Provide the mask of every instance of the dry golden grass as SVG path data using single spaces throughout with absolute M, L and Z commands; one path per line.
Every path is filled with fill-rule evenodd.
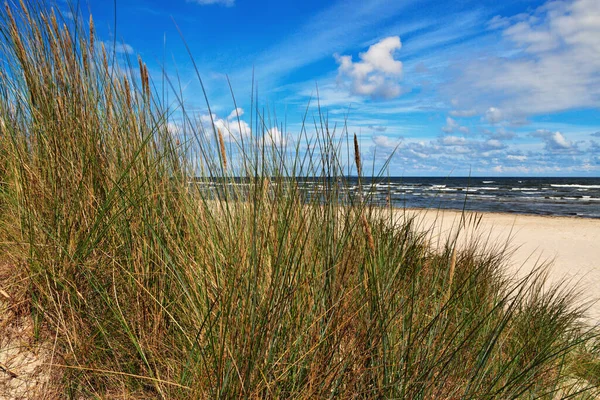
M 24 300 L 23 316 L 30 319 L 33 332 L 47 332 L 52 341 L 52 363 L 61 365 L 61 394 L 75 398 L 321 398 L 549 398 L 571 382 L 567 369 L 576 348 L 591 344 L 595 334 L 577 323 L 581 310 L 573 307 L 569 292 L 541 290 L 544 274 L 538 269 L 520 281 L 510 281 L 503 273 L 504 255 L 479 244 L 458 253 L 450 241 L 437 252 L 408 220 L 395 224 L 361 195 L 350 196 L 341 159 L 352 160 L 352 154 L 341 155 L 335 139 L 326 129 L 314 131 L 317 140 L 308 143 L 318 156 L 267 145 L 256 139 L 235 142 L 227 155 L 222 132 L 195 123 L 178 97 L 177 111 L 184 133 L 175 137 L 169 129 L 171 111 L 155 99 L 147 66 L 138 58 L 138 76 L 111 69 L 105 47 L 94 52 L 96 38 L 92 19 L 87 27 L 66 25 L 55 13 L 28 3 L 19 10 L 8 6 L 1 20 L 0 53 L 8 61 L 0 71 L 0 237 L 7 257 L 13 262 L 15 278 L 5 292 Z M 354 136 L 354 159 L 359 175 L 363 175 L 358 139 Z M 321 189 L 311 194 L 303 186 L 307 179 Z M 256 108 L 253 118 L 265 121 Z

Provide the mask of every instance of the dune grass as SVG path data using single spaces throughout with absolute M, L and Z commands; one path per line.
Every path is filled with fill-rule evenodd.
M 96 38 L 92 20 L 65 23 L 59 15 L 36 3 L 4 8 L 0 24 L 0 233 L 3 259 L 14 271 L 2 284 L 32 319 L 37 332 L 47 332 L 55 342 L 53 362 L 62 373 L 61 391 L 69 398 L 382 398 L 427 399 L 593 398 L 596 394 L 598 354 L 594 331 L 579 321 L 584 310 L 575 306 L 573 293 L 564 287 L 548 288 L 542 266 L 518 281 L 504 273 L 509 254 L 500 247 L 476 241 L 460 250 L 450 238 L 441 250 L 433 248 L 411 218 L 390 218 L 390 212 L 370 206 L 367 186 L 364 195 L 349 197 L 344 172 L 348 158 L 361 170 L 359 145 L 348 155 L 347 131 L 335 133 L 323 116 L 302 130 L 299 143 L 283 145 L 268 135 L 268 119 L 253 108 L 254 133 L 226 143 L 223 132 L 211 125 L 203 126 L 186 109 L 175 80 L 166 79 L 177 99 L 176 104 L 163 104 L 141 59 L 123 69 Z M 301 189 L 305 177 L 320 182 L 316 194 Z M 177 133 L 170 123 L 175 114 L 180 119 Z M 584 358 L 593 368 L 580 367 Z

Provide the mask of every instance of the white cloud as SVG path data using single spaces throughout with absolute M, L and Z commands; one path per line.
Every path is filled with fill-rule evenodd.
M 239 122 L 236 116 L 236 110 L 233 110 L 226 119 L 220 118 L 215 114 L 212 114 L 212 121 L 210 115 L 202 115 L 200 118 L 206 132 L 211 133 L 212 129 L 211 122 L 214 122 L 214 127 L 221 132 L 225 141 L 238 141 L 243 138 L 245 139 L 250 137 L 252 131 L 248 123 L 240 119 Z M 243 109 L 237 109 L 242 111 L 243 115 Z
M 235 0 L 186 0 L 189 2 L 195 3 L 201 5 L 223 5 L 229 7 L 233 6 L 235 4 Z
M 459 126 L 459 125 L 455 120 L 450 117 L 447 117 L 446 120 L 446 125 L 441 130 L 447 133 L 451 133 L 456 130 Z
M 244 115 L 244 111 L 243 108 L 238 107 L 231 112 L 227 118 L 227 120 L 231 121 L 232 120 L 236 120 Z
M 372 139 L 376 146 L 377 146 L 389 149 L 393 149 L 397 148 L 400 144 L 402 139 L 391 138 L 387 136 L 383 135 L 373 135 Z
M 338 82 L 344 85 L 348 85 L 351 93 L 364 96 L 387 99 L 396 97 L 400 95 L 401 89 L 398 83 L 402 75 L 403 66 L 402 62 L 394 59 L 394 53 L 402 47 L 399 36 L 393 36 L 382 39 L 377 43 L 370 46 L 367 52 L 358 54 L 361 61 L 354 62 L 351 56 L 344 56 L 334 55 L 335 58 L 339 65 L 338 72 Z
M 118 42 L 114 43 L 111 41 L 104 41 L 103 43 L 105 47 L 107 52 L 110 53 L 113 51 L 119 54 L 134 54 L 134 50 L 132 46 L 126 43 L 122 42 Z
M 503 143 L 496 139 L 490 139 L 485 142 L 485 145 L 490 149 L 496 149 L 504 148 L 505 146 Z
M 460 126 L 460 124 L 450 117 L 446 117 L 446 124 L 443 128 L 442 126 L 442 131 L 446 133 L 452 133 L 456 131 L 463 132 L 461 133 L 467 134 L 470 132 L 468 127 L 462 126 Z
M 517 161 L 522 162 L 527 160 L 527 156 L 523 155 L 509 155 L 508 154 L 507 159 L 513 161 Z
M 453 97 L 460 96 L 462 106 L 497 107 L 509 115 L 528 115 L 555 112 L 571 109 L 600 106 L 600 31 L 600 0 L 583 0 L 563 1 L 550 1 L 528 15 L 520 15 L 507 19 L 495 18 L 489 23 L 492 28 L 502 28 L 502 35 L 511 49 L 505 57 L 488 58 L 474 61 L 463 68 L 462 75 L 448 85 Z
M 279 147 L 286 146 L 287 142 L 287 139 L 277 127 L 273 127 L 268 130 L 264 135 L 264 140 L 267 145 L 273 145 Z
M 538 130 L 530 134 L 531 136 L 540 138 L 544 141 L 546 150 L 552 152 L 576 151 L 576 144 L 571 141 L 566 139 L 562 133 L 558 131 L 553 132 L 546 130 Z
M 180 124 L 175 122 L 168 122 L 167 125 L 167 131 L 172 135 L 177 135 L 182 132 L 182 129 Z
M 513 139 L 517 136 L 515 132 L 513 131 L 508 130 L 504 127 L 500 127 L 493 131 L 485 129 L 483 130 L 483 134 L 490 137 L 491 139 L 502 140 L 509 140 Z
M 501 122 L 504 118 L 502 111 L 499 109 L 494 107 L 490 107 L 485 113 L 485 120 L 491 124 L 495 124 Z
M 462 137 L 452 136 L 446 136 L 441 139 L 441 144 L 445 146 L 462 146 L 467 144 L 467 140 L 466 139 Z

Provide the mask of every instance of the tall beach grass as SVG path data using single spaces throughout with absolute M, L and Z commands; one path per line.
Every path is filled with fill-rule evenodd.
M 509 255 L 503 247 L 477 240 L 462 249 L 450 237 L 441 249 L 433 248 L 411 218 L 393 218 L 389 210 L 371 207 L 367 186 L 359 197 L 348 196 L 344 174 L 351 159 L 361 175 L 360 146 L 355 139 L 353 153 L 349 131 L 331 128 L 323 114 L 304 126 L 297 142 L 283 144 L 269 135 L 269 121 L 253 100 L 253 132 L 233 139 L 213 124 L 202 124 L 186 108 L 175 79 L 164 77 L 177 101 L 166 105 L 154 91 L 154 84 L 142 59 L 120 65 L 95 36 L 93 20 L 64 21 L 55 11 L 37 2 L 5 5 L 0 18 L 0 232 L 3 262 L 11 264 L 12 274 L 0 284 L 19 300 L 19 312 L 30 316 L 41 339 L 45 334 L 55 342 L 52 368 L 60 372 L 60 390 L 67 398 L 378 398 L 429 399 L 594 398 L 599 377 L 589 368 L 580 369 L 582 359 L 598 360 L 594 331 L 579 321 L 584 310 L 573 305 L 573 293 L 563 286 L 548 288 L 542 266 L 519 280 L 505 274 Z M 302 190 L 302 178 L 320 181 L 317 194 Z M 179 124 L 176 132 L 172 129 L 175 115 Z

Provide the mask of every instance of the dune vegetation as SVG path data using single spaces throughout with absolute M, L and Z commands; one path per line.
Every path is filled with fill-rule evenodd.
M 596 331 L 580 321 L 585 310 L 575 305 L 573 292 L 566 286 L 547 287 L 543 265 L 519 280 L 504 273 L 510 254 L 506 246 L 477 240 L 459 249 L 451 237 L 439 248 L 430 244 L 428 234 L 415 228 L 415 219 L 393 216 L 389 209 L 373 207 L 367 184 L 358 196 L 349 196 L 345 176 L 350 162 L 364 176 L 358 142 L 342 127 L 332 128 L 322 112 L 310 117 L 295 143 L 284 143 L 268 134 L 276 123 L 263 114 L 253 98 L 249 136 L 232 137 L 187 111 L 176 79 L 165 75 L 153 81 L 143 60 L 121 60 L 97 39 L 92 19 L 68 21 L 39 2 L 4 7 L 0 19 L 0 259 L 5 273 L 0 275 L 0 287 L 6 295 L 8 313 L 31 319 L 37 340 L 51 342 L 52 354 L 46 365 L 56 377 L 54 391 L 57 398 L 350 398 L 471 399 L 596 398 L 599 379 Z M 316 192 L 303 191 L 303 179 L 320 182 Z M 155 82 L 163 82 L 173 101 L 165 102 Z M 466 220 L 464 230 L 477 222 Z

